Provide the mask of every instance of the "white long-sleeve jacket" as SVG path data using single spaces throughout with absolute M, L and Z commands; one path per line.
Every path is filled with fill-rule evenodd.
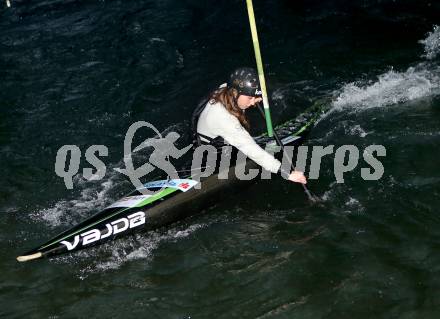
M 281 163 L 270 154 L 260 147 L 235 116 L 228 112 L 224 106 L 219 102 L 212 104 L 209 101 L 200 115 L 197 125 L 197 132 L 212 138 L 220 136 L 228 143 L 235 147 L 247 156 L 265 169 L 273 173 L 277 173 L 280 169 Z M 204 141 L 203 137 L 200 138 Z

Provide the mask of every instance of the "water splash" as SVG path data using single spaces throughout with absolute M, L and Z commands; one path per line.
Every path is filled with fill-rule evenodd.
M 40 210 L 31 214 L 30 217 L 35 220 L 41 220 L 52 227 L 57 227 L 63 225 L 69 225 L 90 214 L 91 212 L 105 208 L 109 203 L 110 199 L 107 195 L 114 185 L 113 177 L 99 184 L 99 189 L 86 188 L 82 190 L 79 198 L 68 200 L 63 200 L 59 201 L 52 207 Z
M 429 69 L 428 65 L 422 63 L 417 66 L 408 68 L 405 72 L 398 72 L 391 70 L 379 76 L 377 81 L 372 84 L 362 86 L 356 83 L 350 83 L 344 86 L 341 93 L 333 103 L 334 109 L 341 109 L 347 106 L 358 108 L 363 108 L 382 107 L 405 102 L 420 98 L 436 95 L 440 93 L 440 68 L 436 67 Z
M 189 226 L 183 225 L 178 225 L 164 232 L 160 231 L 151 231 L 146 234 L 134 234 L 133 236 L 109 242 L 94 249 L 85 250 L 75 253 L 74 255 L 62 256 L 53 261 L 60 264 L 68 264 L 75 263 L 79 265 L 76 271 L 79 278 L 83 280 L 92 274 L 100 273 L 118 269 L 127 263 L 137 260 L 145 260 L 148 262 L 152 257 L 154 252 L 162 243 L 179 241 L 208 226 L 208 224 L 194 224 Z M 95 257 L 99 254 L 99 258 Z
M 429 32 L 427 37 L 424 39 L 419 41 L 419 43 L 423 44 L 425 53 L 422 57 L 426 58 L 429 60 L 433 60 L 440 52 L 440 27 L 436 25 L 435 25 L 432 32 Z
M 347 214 L 360 214 L 364 213 L 366 209 L 365 208 L 359 200 L 353 197 L 349 196 L 348 195 L 348 200 L 345 202 L 344 207 L 344 212 Z
M 438 95 L 440 92 L 440 67 L 433 62 L 421 62 L 415 66 L 409 67 L 405 72 L 398 72 L 393 69 L 379 76 L 377 80 L 366 83 L 353 82 L 345 85 L 340 92 L 337 92 L 337 97 L 333 104 L 333 110 L 339 110 L 348 106 L 352 107 L 356 109 L 360 108 L 365 109 L 375 107 L 383 107 L 422 98 Z M 425 53 L 423 56 L 430 60 L 434 59 L 440 51 L 440 26 L 434 26 L 433 31 L 429 33 L 425 39 L 418 41 L 425 46 Z
M 347 134 L 354 136 L 358 136 L 362 138 L 366 137 L 371 132 L 367 132 L 358 124 L 355 125 L 349 128 Z

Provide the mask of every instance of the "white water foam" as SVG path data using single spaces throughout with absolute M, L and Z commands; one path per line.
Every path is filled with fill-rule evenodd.
M 108 191 L 113 187 L 114 181 L 110 178 L 99 185 L 100 189 L 96 190 L 97 189 L 87 188 L 82 190 L 79 198 L 70 200 L 62 200 L 56 203 L 53 207 L 44 209 L 30 214 L 31 218 L 41 220 L 45 222 L 52 227 L 56 227 L 62 225 L 69 225 L 80 217 L 87 216 L 92 211 L 103 209 L 108 204 L 110 199 L 107 196 Z
M 349 107 L 355 110 L 377 107 L 384 107 L 417 99 L 433 96 L 440 94 L 440 67 L 433 61 L 427 62 L 425 61 L 409 68 L 405 71 L 399 72 L 392 69 L 385 73 L 378 76 L 377 81 L 372 81 L 365 83 L 353 82 L 345 85 L 341 91 L 337 92 L 337 97 L 333 104 L 333 110 L 338 110 L 345 109 Z M 433 31 L 428 34 L 426 38 L 420 41 L 425 47 L 425 54 L 422 56 L 432 61 L 440 52 L 440 27 L 435 25 Z
M 347 198 L 349 198 L 348 201 L 346 201 L 344 205 L 346 209 L 345 208 L 345 213 L 350 214 L 363 213 L 365 212 L 365 208 L 364 207 L 359 200 L 350 196 Z
M 337 182 L 333 182 L 329 184 L 329 189 L 326 191 L 324 193 L 321 197 L 322 200 L 328 202 L 326 201 L 331 201 L 336 198 L 338 191 L 336 190 L 340 184 L 335 183 Z
M 113 169 L 115 167 L 121 167 L 123 164 L 123 160 L 115 164 L 107 165 L 106 176 L 100 181 L 84 179 L 79 173 L 73 177 L 74 189 L 81 189 L 80 195 L 74 199 L 64 199 L 57 202 L 50 208 L 46 208 L 30 214 L 30 217 L 34 220 L 39 220 L 44 222 L 51 227 L 66 226 L 70 226 L 95 213 L 105 208 L 115 200 L 111 193 L 114 189 L 116 185 L 122 184 L 125 180 L 124 176 Z
M 142 234 L 135 234 L 134 236 L 116 240 L 110 242 L 91 250 L 84 250 L 79 252 L 75 252 L 74 256 L 67 256 L 61 257 L 56 260 L 57 263 L 70 263 L 74 262 L 80 264 L 82 260 L 87 263 L 86 267 L 79 269 L 78 278 L 85 279 L 91 274 L 104 272 L 118 269 L 128 262 L 135 260 L 144 260 L 148 261 L 152 256 L 154 251 L 164 242 L 169 242 L 178 241 L 191 235 L 199 230 L 208 226 L 208 224 L 195 224 L 187 227 L 177 226 L 164 233 L 159 231 L 152 231 Z M 95 257 L 99 254 L 99 258 Z
M 347 134 L 354 136 L 358 136 L 362 138 L 366 137 L 367 135 L 371 133 L 372 132 L 367 132 L 358 124 L 355 125 L 349 128 Z
M 316 136 L 313 138 L 308 139 L 308 145 L 315 145 L 325 143 L 331 143 L 341 135 L 348 136 L 363 138 L 371 134 L 374 134 L 374 130 L 366 131 L 361 125 L 357 124 L 353 121 L 342 120 L 338 120 L 333 127 L 330 128 L 326 131 L 324 131 L 325 135 Z
M 419 41 L 419 43 L 423 44 L 425 53 L 422 57 L 432 60 L 437 57 L 437 56 L 440 52 L 440 27 L 436 25 L 435 25 L 432 32 L 428 33 L 428 36 L 424 39 Z
M 321 198 L 323 201 L 331 203 L 336 202 L 336 206 L 335 211 L 338 214 L 342 212 L 346 214 L 361 214 L 365 213 L 366 209 L 362 204 L 360 200 L 357 199 L 351 195 L 347 195 L 350 191 L 347 192 L 347 187 L 343 184 L 339 184 L 334 182 L 329 185 L 329 189 L 323 194 Z M 342 203 L 338 202 L 341 200 L 345 201 Z
M 398 72 L 391 70 L 379 76 L 377 81 L 372 84 L 366 85 L 360 85 L 356 83 L 350 83 L 344 86 L 341 93 L 333 103 L 334 109 L 339 110 L 349 106 L 355 109 L 366 109 L 374 107 L 383 107 L 422 98 L 436 95 L 440 93 L 440 67 L 429 70 L 427 64 L 422 63 L 415 67 L 410 67 L 404 72 Z

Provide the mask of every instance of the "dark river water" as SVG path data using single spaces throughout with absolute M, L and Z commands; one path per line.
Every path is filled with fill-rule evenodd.
M 0 299 L 0 318 L 424 318 L 440 318 L 440 26 L 440 4 L 435 1 L 342 1 L 254 1 L 255 10 L 274 123 L 287 121 L 322 97 L 330 100 L 331 110 L 315 125 L 305 145 L 356 145 L 361 152 L 372 143 L 386 147 L 386 156 L 379 158 L 385 170 L 380 180 L 364 181 L 360 169 L 367 166 L 361 157 L 357 168 L 344 174 L 344 183 L 336 183 L 332 156 L 323 157 L 319 179 L 309 181 L 309 188 L 324 200 L 323 206 L 310 205 L 300 188 L 279 178 L 259 182 L 198 215 L 152 233 L 142 232 L 78 253 L 21 264 L 14 258 L 119 199 L 134 188 L 125 176 L 113 169 L 123 167 L 123 140 L 128 127 L 136 121 L 149 121 L 163 133 L 174 131 L 180 133 L 179 147 L 189 144 L 190 114 L 202 96 L 225 80 L 232 68 L 255 65 L 245 1 L 216 1 L 174 0 L 146 1 L 10 0 L 11 8 L 2 0 L 0 7 Z M 107 145 L 109 154 L 103 160 L 108 168 L 103 179 L 89 181 L 76 174 L 71 191 L 54 171 L 57 150 L 65 144 L 78 146 L 83 155 L 80 167 L 88 167 L 83 154 L 90 145 Z M 263 132 L 264 124 L 255 114 L 251 114 L 254 132 Z

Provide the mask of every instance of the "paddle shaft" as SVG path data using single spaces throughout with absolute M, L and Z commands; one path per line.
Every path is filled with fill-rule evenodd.
M 292 169 L 295 170 L 292 159 L 290 157 L 287 153 L 276 131 L 273 131 L 273 136 L 275 139 L 277 143 L 281 148 L 283 152 L 283 154 L 289 162 Z M 316 202 L 316 200 L 306 185 L 301 183 L 301 185 L 306 195 L 310 201 L 315 202 Z M 265 114 L 261 107 L 259 103 L 256 106 L 260 113 L 263 118 L 265 117 Z

